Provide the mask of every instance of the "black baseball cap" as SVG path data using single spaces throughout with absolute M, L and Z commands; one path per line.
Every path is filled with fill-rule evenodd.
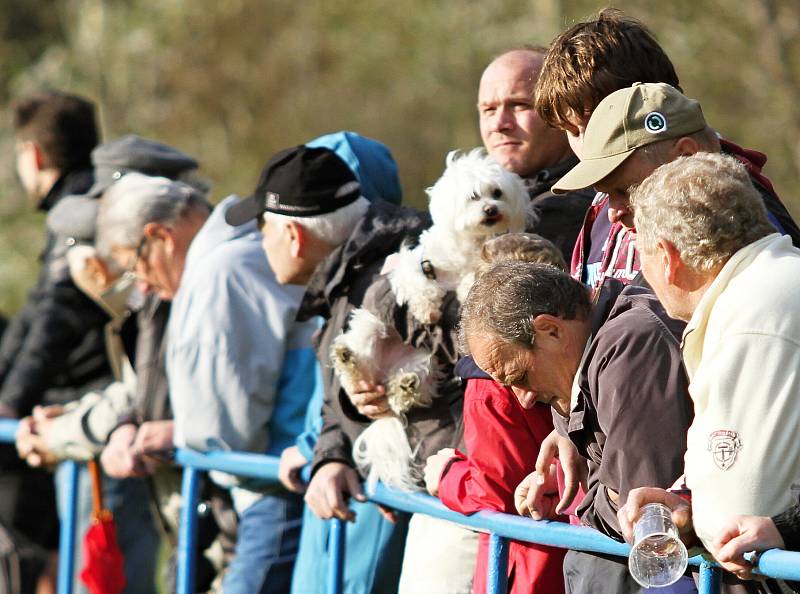
M 324 147 L 311 147 L 300 145 L 282 151 L 271 157 L 265 166 L 253 194 L 230 207 L 226 212 L 225 217 L 227 223 L 234 226 L 241 225 L 267 212 L 298 217 L 309 217 L 330 213 L 350 204 L 361 196 L 360 185 L 351 169 L 334 151 Z

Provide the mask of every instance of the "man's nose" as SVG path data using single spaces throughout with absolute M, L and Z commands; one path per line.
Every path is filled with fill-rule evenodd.
M 514 116 L 512 111 L 504 106 L 500 106 L 497 110 L 494 122 L 494 127 L 495 131 L 507 131 L 513 129 L 515 122 Z

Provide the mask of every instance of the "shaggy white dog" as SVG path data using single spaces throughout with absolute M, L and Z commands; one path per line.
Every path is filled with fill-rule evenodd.
M 427 191 L 433 226 L 422 233 L 416 247 L 403 246 L 393 259 L 388 279 L 398 307 L 407 306 L 409 315 L 421 326 L 436 324 L 441 317 L 444 298 L 449 291 L 455 291 L 459 301 L 463 301 L 471 286 L 480 261 L 481 248 L 484 242 L 502 233 L 523 231 L 530 199 L 520 177 L 504 169 L 480 148 L 465 154 L 455 151 L 447 155 L 444 175 Z M 414 455 L 406 434 L 406 415 L 412 407 L 430 406 L 436 394 L 437 368 L 434 353 L 404 343 L 396 329 L 369 310 L 362 308 L 353 312 L 346 332 L 335 338 L 331 352 L 331 361 L 345 390 L 352 395 L 361 380 L 384 386 L 392 416 L 375 420 L 354 442 L 353 458 L 363 472 L 369 470 L 369 482 L 373 485 L 378 480 L 401 489 L 414 490 L 421 478 L 413 463 Z

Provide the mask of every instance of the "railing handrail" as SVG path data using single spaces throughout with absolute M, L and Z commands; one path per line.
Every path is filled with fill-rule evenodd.
M 490 532 L 505 538 L 564 548 L 628 557 L 630 546 L 614 540 L 590 528 L 575 526 L 560 522 L 542 521 L 486 510 L 467 516 L 448 509 L 438 499 L 422 493 L 407 493 L 378 484 L 373 492 L 367 493 L 368 498 L 373 502 L 406 512 L 421 513 L 449 521 L 483 532 Z M 176 451 L 175 462 L 183 467 L 204 471 L 220 471 L 246 477 L 277 481 L 279 461 L 278 457 L 242 452 L 218 452 L 203 453 L 179 447 Z M 757 573 L 778 579 L 800 580 L 800 553 L 774 549 L 762 553 L 758 560 Z M 0 442 L 13 442 L 18 428 L 18 420 L 0 419 Z M 698 555 L 689 560 L 691 564 L 707 566 L 711 560 Z

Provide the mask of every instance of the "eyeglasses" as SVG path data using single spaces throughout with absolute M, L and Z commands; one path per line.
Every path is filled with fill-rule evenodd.
M 144 256 L 144 250 L 146 246 L 148 241 L 148 237 L 144 234 L 141 239 L 137 245 L 135 252 L 135 257 L 129 265 L 126 272 L 130 273 L 135 274 L 135 270 L 138 263 Z

